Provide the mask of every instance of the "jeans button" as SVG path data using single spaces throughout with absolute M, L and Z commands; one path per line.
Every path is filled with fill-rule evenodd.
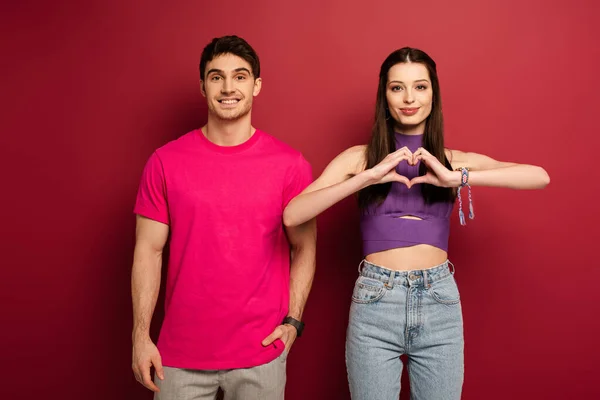
M 412 280 L 416 280 L 417 278 L 417 276 L 413 274 L 412 274 L 408 277 Z

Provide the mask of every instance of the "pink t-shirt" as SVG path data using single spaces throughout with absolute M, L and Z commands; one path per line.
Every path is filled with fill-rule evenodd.
M 206 139 L 201 130 L 194 130 L 156 150 L 149 159 L 144 169 L 135 205 L 134 212 L 170 226 L 170 247 L 165 300 L 165 317 L 158 342 L 163 364 L 171 367 L 193 369 L 225 369 L 250 367 L 267 363 L 278 357 L 285 347 L 280 340 L 264 348 L 261 343 L 282 321 L 288 313 L 290 250 L 282 222 L 282 214 L 286 204 L 312 181 L 311 167 L 300 152 L 260 130 L 244 143 L 230 147 L 219 146 Z

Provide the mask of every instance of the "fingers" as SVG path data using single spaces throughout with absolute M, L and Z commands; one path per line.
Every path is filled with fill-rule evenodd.
M 433 174 L 429 173 L 424 174 L 426 175 L 416 177 L 411 180 L 411 185 L 423 184 L 427 184 L 434 185 L 440 187 L 447 187 L 438 177 Z
M 388 158 L 387 156 L 379 165 L 384 166 L 389 170 L 398 165 L 401 161 L 406 160 L 410 162 L 412 159 L 412 155 L 403 153 L 398 153 L 400 154 L 394 155 L 395 156 Z
M 151 374 L 151 369 L 153 365 L 159 379 L 164 379 L 164 374 L 161 357 L 159 352 L 155 345 L 149 341 L 148 342 L 136 343 L 133 350 L 133 357 L 132 368 L 136 381 L 154 392 L 158 392 L 159 388 L 154 383 Z
M 441 164 L 437 158 L 429 154 L 420 154 L 415 157 L 413 161 L 414 163 L 415 164 L 420 161 L 424 162 L 427 167 L 437 172 L 440 172 L 440 168 L 443 168 L 447 169 L 446 167 Z
M 429 176 L 427 175 L 422 175 L 424 176 L 420 176 L 413 178 L 410 182 L 411 187 L 413 185 L 425 183 L 432 183 L 430 182 L 429 181 Z
M 425 155 L 423 154 L 418 154 L 420 155 L 415 155 L 413 158 L 413 164 L 415 164 L 419 161 L 423 161 L 426 163 L 431 160 L 432 156 Z
M 267 346 L 271 344 L 276 340 L 281 338 L 283 333 L 280 327 L 279 326 L 275 328 L 275 329 L 271 334 L 262 341 L 262 346 Z
M 403 147 L 403 148 L 397 150 L 393 152 L 388 154 L 380 163 L 381 164 L 390 162 L 394 162 L 394 160 L 399 159 L 399 158 L 404 156 L 408 157 L 412 157 L 412 153 L 407 147 Z
M 150 370 L 151 362 L 144 362 L 142 361 L 137 364 L 133 366 L 134 374 L 136 380 L 144 386 L 154 392 L 158 392 L 159 390 L 157 386 L 153 382 L 150 375 Z
M 386 156 L 386 158 L 388 157 L 393 158 L 397 157 L 401 155 L 405 155 L 411 157 L 412 157 L 413 154 L 406 146 L 391 153 Z
M 431 159 L 433 158 L 438 159 L 436 158 L 424 148 L 420 146 L 413 154 L 412 165 L 416 165 L 419 160 L 425 161 L 426 163 L 432 161 Z
M 139 369 L 135 363 L 132 367 L 134 375 L 135 378 L 137 382 L 141 383 L 142 381 L 141 375 L 139 371 Z
M 424 149 L 420 148 L 419 156 L 417 161 L 417 153 L 412 153 L 407 147 L 403 147 L 389 154 L 377 165 L 373 167 L 372 171 L 377 182 L 380 183 L 395 181 L 403 183 L 410 187 L 410 181 L 407 179 L 400 178 L 400 175 L 393 174 L 395 167 L 403 161 L 407 161 L 411 165 L 415 165 L 421 159 L 427 163 L 426 157 L 430 157 L 430 154 Z
M 381 179 L 378 183 L 380 184 L 392 182 L 398 182 L 404 184 L 409 188 L 410 188 L 411 184 L 410 185 L 410 180 L 406 177 L 397 173 L 396 171 L 392 170 Z
M 437 167 L 445 167 L 439 160 L 425 149 L 424 148 L 420 148 L 413 154 L 413 158 L 412 162 L 415 166 L 419 161 L 423 161 L 428 167 L 438 168 Z
M 450 187 L 451 177 L 452 172 L 435 157 L 423 149 L 417 153 L 415 162 L 422 161 L 426 166 L 429 172 L 425 176 L 430 175 L 425 181 L 419 183 L 427 183 L 442 187 Z
M 409 148 L 405 146 L 391 153 L 386 156 L 386 158 L 395 158 L 404 155 L 408 156 L 414 160 L 416 160 L 417 156 L 421 155 L 426 156 L 433 157 L 432 154 L 422 147 L 418 148 L 415 152 L 411 152 Z
M 412 159 L 412 155 L 408 154 L 402 154 L 400 155 L 395 157 L 390 160 L 390 164 L 394 166 L 398 165 L 401 161 L 405 160 L 409 161 Z
M 393 175 L 394 181 L 405 184 L 409 189 L 411 186 L 411 181 L 406 177 L 402 175 L 398 174 L 394 172 L 394 177 Z
M 419 147 L 414 153 L 415 156 L 423 154 L 424 155 L 428 156 L 432 156 L 430 152 L 428 152 L 425 148 L 421 147 Z
M 164 380 L 164 373 L 163 369 L 162 362 L 160 355 L 157 355 L 152 361 L 153 364 L 157 375 L 159 379 Z
M 132 366 L 133 371 L 136 381 L 140 383 L 141 384 L 143 384 L 143 380 L 142 371 L 143 368 L 141 362 L 140 362 L 135 363 L 134 361 L 134 363 Z
M 154 392 L 158 392 L 159 388 L 156 386 L 152 380 L 150 373 L 150 365 L 146 365 L 141 372 L 142 381 L 141 383 L 147 388 L 153 391 Z

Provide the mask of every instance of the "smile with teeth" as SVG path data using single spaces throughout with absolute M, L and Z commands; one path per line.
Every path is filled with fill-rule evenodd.
M 235 104 L 239 102 L 239 99 L 223 99 L 218 101 L 223 104 L 231 105 Z

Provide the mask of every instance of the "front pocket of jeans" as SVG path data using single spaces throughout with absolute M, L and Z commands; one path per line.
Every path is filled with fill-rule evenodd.
M 385 289 L 382 282 L 371 278 L 360 276 L 357 280 L 355 284 L 352 296 L 352 301 L 362 304 L 366 304 L 373 303 L 378 301 L 382 298 L 385 293 Z
M 455 281 L 452 275 L 446 278 L 439 281 L 434 282 L 429 289 L 429 291 L 436 302 L 446 305 L 452 305 L 460 303 L 460 295 Z

